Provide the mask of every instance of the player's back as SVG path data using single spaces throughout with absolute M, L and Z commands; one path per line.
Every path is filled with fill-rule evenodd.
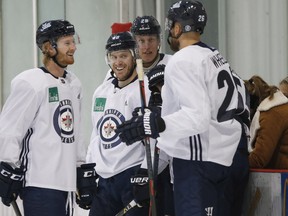
M 211 48 L 200 42 L 186 47 L 175 53 L 166 66 L 165 75 L 165 84 L 162 91 L 163 102 L 162 113 L 167 124 L 166 130 L 160 137 L 159 144 L 163 139 L 163 143 L 167 142 L 169 137 L 176 140 L 177 144 L 177 148 L 168 150 L 173 156 L 189 160 L 206 161 L 211 161 L 225 165 L 230 165 L 241 135 L 241 124 L 235 120 L 235 114 L 238 104 L 238 93 L 234 81 L 230 67 L 226 60 L 221 56 L 217 50 Z

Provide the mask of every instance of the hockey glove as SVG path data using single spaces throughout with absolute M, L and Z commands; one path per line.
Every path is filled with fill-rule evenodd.
M 133 186 L 133 192 L 134 198 L 136 202 L 139 207 L 146 206 L 150 205 L 149 204 L 150 197 L 149 192 L 149 181 L 147 169 L 140 169 L 137 174 L 131 177 L 131 183 Z
M 148 106 L 149 108 L 154 107 L 161 107 L 162 105 L 162 100 L 161 93 L 157 92 L 151 92 L 151 95 L 149 100 L 149 104 Z
M 164 74 L 165 66 L 164 64 L 160 64 L 151 69 L 147 74 L 149 85 L 148 84 L 149 89 L 153 92 L 160 92 L 157 86 L 162 87 L 164 84 Z
M 115 131 L 115 132 L 119 134 L 119 136 L 124 143 L 125 141 L 127 145 L 130 145 L 137 141 L 144 139 L 146 137 L 150 137 L 155 139 L 159 137 L 159 133 L 164 131 L 165 129 L 165 123 L 163 119 L 156 113 L 147 108 L 145 108 L 144 111 L 144 115 L 138 116 L 133 116 L 130 120 L 126 121 L 120 125 L 119 125 Z
M 20 191 L 23 186 L 24 173 L 22 169 L 18 168 L 13 169 L 9 164 L 5 162 L 1 162 L 0 165 L 0 196 L 2 199 L 2 203 L 7 206 L 9 206 L 12 201 L 16 200 Z
M 161 114 L 161 107 L 156 106 L 155 104 L 150 106 L 150 103 L 148 108 L 144 108 L 144 113 L 147 112 L 154 112 L 156 116 L 160 116 Z M 137 117 L 143 115 L 142 113 L 142 109 L 141 107 L 137 107 L 133 110 L 132 115 L 133 117 Z
M 83 164 L 79 167 L 77 169 L 77 181 L 78 195 L 76 201 L 76 202 L 79 206 L 80 207 L 87 210 L 90 209 L 92 202 L 97 190 L 97 185 L 96 180 L 98 176 L 94 168 L 96 164 L 94 163 L 91 163 L 87 164 Z

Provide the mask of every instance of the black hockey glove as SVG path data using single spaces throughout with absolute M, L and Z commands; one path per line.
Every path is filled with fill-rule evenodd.
M 160 91 L 157 87 L 157 86 L 162 87 L 164 84 L 164 75 L 165 65 L 163 64 L 162 64 L 155 66 L 155 67 L 148 71 L 147 75 L 149 84 L 148 85 L 149 89 L 154 92 L 160 92 Z
M 80 207 L 87 210 L 90 209 L 92 202 L 97 190 L 97 185 L 96 180 L 98 176 L 94 168 L 96 164 L 94 163 L 91 163 L 87 164 L 83 164 L 79 167 L 77 169 L 77 181 L 78 195 L 76 201 L 76 202 L 79 206 Z
M 148 108 L 144 108 L 144 113 L 147 112 L 154 112 L 156 116 L 161 116 L 161 107 L 159 107 L 155 105 L 153 106 L 150 107 L 150 105 Z M 137 107 L 133 110 L 132 115 L 133 117 L 137 117 L 143 115 L 142 113 L 142 109 L 141 107 Z
M 158 92 L 151 92 L 151 95 L 149 101 L 149 106 L 148 104 L 149 109 L 150 109 L 154 112 L 156 112 L 159 116 L 161 115 L 162 99 L 161 94 Z
M 133 192 L 134 198 L 138 206 L 140 207 L 149 205 L 150 198 L 149 191 L 149 181 L 147 169 L 139 169 L 138 173 L 130 178 L 131 182 L 131 183 L 133 186 Z
M 124 143 L 125 141 L 127 145 L 130 145 L 137 141 L 144 139 L 146 137 L 150 137 L 155 139 L 159 137 L 159 133 L 164 131 L 165 129 L 165 123 L 163 119 L 156 113 L 151 111 L 149 108 L 145 108 L 144 111 L 144 115 L 138 116 L 133 116 L 130 120 L 126 121 L 120 125 L 119 125 L 115 131 L 115 132 L 119 134 L 119 136 Z
M 24 173 L 22 169 L 18 168 L 13 169 L 9 164 L 5 162 L 1 162 L 0 165 L 0 196 L 2 199 L 2 203 L 7 206 L 11 206 L 10 205 L 11 202 L 17 199 L 19 193 L 23 186 Z

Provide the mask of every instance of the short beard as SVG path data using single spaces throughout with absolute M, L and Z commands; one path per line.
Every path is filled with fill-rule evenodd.
M 180 44 L 178 39 L 177 39 L 170 37 L 170 49 L 175 52 L 179 51 Z

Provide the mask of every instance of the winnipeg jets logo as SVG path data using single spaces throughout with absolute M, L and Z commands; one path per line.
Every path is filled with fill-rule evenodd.
M 40 30 L 41 31 L 43 31 L 48 28 L 51 27 L 51 23 L 49 22 L 47 22 L 43 24 Z
M 53 122 L 54 128 L 57 134 L 61 137 L 62 143 L 72 143 L 75 141 L 74 134 L 74 118 L 72 104 L 70 100 L 66 99 L 59 102 L 59 105 L 55 111 L 53 118 Z
M 73 121 L 71 112 L 67 109 L 67 111 L 62 114 L 61 121 L 62 128 L 65 128 L 65 130 L 70 130 L 72 129 Z
M 104 114 L 102 118 L 98 120 L 97 127 L 100 137 L 102 146 L 106 149 L 109 149 L 115 147 L 121 143 L 121 139 L 119 137 L 115 132 L 116 127 L 119 125 L 126 120 L 125 119 L 122 113 L 117 110 L 113 109 L 107 109 Z
M 106 135 L 106 137 L 112 136 L 111 135 L 113 131 L 114 133 L 115 126 L 111 121 L 111 117 L 106 124 L 105 126 L 104 124 L 104 131 Z
M 182 2 L 183 1 L 180 1 L 172 5 L 172 8 L 179 8 Z

